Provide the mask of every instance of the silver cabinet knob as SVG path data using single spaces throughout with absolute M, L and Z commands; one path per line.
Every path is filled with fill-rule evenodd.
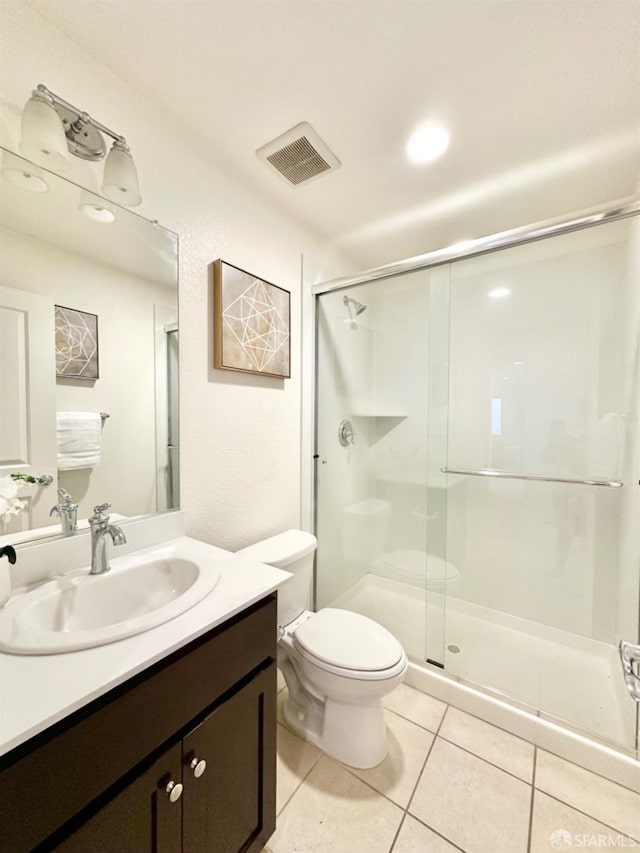
M 180 798 L 182 794 L 183 790 L 183 786 L 181 783 L 177 783 L 172 780 L 165 785 L 165 790 L 169 797 L 169 801 L 173 803 L 177 802 Z
M 193 757 L 189 765 L 193 772 L 196 778 L 200 778 L 204 773 L 206 769 L 207 765 L 206 760 Z

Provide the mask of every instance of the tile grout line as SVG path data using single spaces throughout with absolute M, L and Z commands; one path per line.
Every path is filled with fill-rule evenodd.
M 598 778 L 632 793 L 640 797 L 640 791 L 623 784 L 621 782 L 615 781 L 609 777 L 585 767 L 550 750 L 537 746 L 541 751 L 545 752 L 566 763 Z M 633 758 L 633 756 L 625 756 L 630 757 L 637 763 L 640 763 L 638 759 Z
M 452 741 L 442 735 L 438 735 L 439 738 L 445 742 L 476 758 L 493 767 L 505 773 L 514 779 L 526 785 L 532 786 L 532 782 L 529 782 L 521 777 L 508 770 L 481 756 L 467 748 L 462 746 L 454 741 Z
M 355 778 L 366 785 L 377 794 L 405 812 L 407 811 L 408 805 L 404 807 L 384 793 L 380 791 L 369 782 L 361 777 L 355 772 L 357 769 L 343 763 L 338 760 L 333 758 L 325 753 L 323 753 L 328 759 L 347 771 Z M 418 774 L 418 782 L 425 765 L 437 736 L 433 731 L 426 729 L 413 721 L 403 717 L 390 709 L 384 709 L 395 714 L 406 721 L 415 725 L 432 736 L 432 742 L 429 747 L 426 757 L 421 769 Z M 417 781 L 407 802 L 410 802 L 417 785 Z M 447 709 L 444 711 L 443 716 L 437 728 L 439 729 Z
M 455 705 L 451 705 L 452 709 L 459 711 L 488 726 L 495 728 L 504 733 L 516 739 L 535 746 L 532 741 L 525 737 L 515 734 L 511 731 L 495 723 L 492 723 L 481 717 Z M 431 694 L 423 694 L 427 696 Z M 433 699 L 437 697 L 429 697 Z M 523 709 L 515 709 L 518 710 L 525 710 Z
M 424 762 L 410 796 L 399 828 L 389 853 L 391 853 L 399 835 L 400 830 L 406 819 L 407 815 L 415 820 L 458 850 L 464 853 L 456 844 L 409 811 L 410 806 L 418 786 L 424 773 L 427 763 L 438 737 L 438 733 L 443 725 L 447 712 L 450 706 L 446 704 L 443 714 L 426 756 Z
M 428 759 L 430 756 L 433 748 L 439 738 L 445 742 L 458 748 L 498 770 L 502 769 L 488 761 L 446 739 L 439 733 L 444 723 L 448 711 L 450 707 L 455 707 L 447 704 L 436 733 L 422 768 L 406 809 L 406 813 L 456 849 L 464 853 L 466 852 L 449 838 L 443 835 L 411 812 L 409 810 L 412 801 L 421 778 L 424 773 Z M 507 771 L 502 771 L 524 784 L 528 784 L 531 789 L 531 796 L 533 799 L 533 785 L 512 774 Z M 534 747 L 534 756 L 535 754 L 535 745 Z
M 406 819 L 407 813 L 405 810 L 402 815 L 400 823 L 397 829 L 388 852 L 388 853 L 392 853 Z
M 535 789 L 535 784 L 537 761 L 537 755 L 538 747 L 534 745 L 534 749 L 532 773 L 531 790 L 530 808 L 528 832 L 527 853 L 531 853 L 533 822 L 534 802 L 536 787 Z
M 429 732 L 433 734 L 437 733 L 449 705 L 447 703 L 417 689 L 403 684 L 407 688 L 416 692 L 430 700 L 437 702 L 445 707 L 439 722 L 435 729 L 435 731 L 427 726 L 407 716 L 400 711 L 383 704 L 384 710 L 395 714 Z
M 460 847 L 449 838 L 448 838 L 418 817 L 410 812 L 407 812 L 407 815 L 419 823 L 426 828 L 435 835 L 445 841 L 449 845 L 455 849 L 461 851 L 461 853 L 468 853 L 464 849 Z
M 370 788 L 378 795 L 390 802 L 398 808 L 402 809 L 402 817 L 388 853 L 391 853 L 396 843 L 403 825 L 404 825 L 407 814 L 410 814 L 408 809 L 425 767 L 432 749 L 437 737 L 437 732 L 435 733 L 406 718 L 399 714 L 395 714 L 432 735 L 432 741 L 428 749 L 422 766 L 417 776 L 416 782 L 412 790 L 405 807 L 401 806 L 385 794 L 374 787 L 365 780 L 358 776 L 348 765 L 344 765 L 339 762 L 336 762 L 357 779 L 365 784 Z M 448 706 L 446 706 L 436 730 L 440 730 Z M 397 713 L 390 709 L 384 708 L 391 713 Z
M 622 783 L 614 780 L 604 774 L 586 767 L 562 756 L 551 750 L 537 744 L 529 738 L 518 735 L 507 729 L 495 723 L 491 723 L 481 717 L 455 705 L 450 705 L 446 706 L 472 717 L 480 722 L 497 729 L 508 735 L 556 757 L 591 774 L 631 792 L 635 794 L 640 794 L 640 791 Z M 617 752 L 626 758 L 630 758 L 637 761 L 634 755 L 620 750 L 616 750 L 615 747 L 605 743 L 600 743 L 596 740 L 596 744 Z M 535 717 L 545 722 L 552 722 L 544 717 L 541 711 L 537 709 Z M 438 701 L 442 701 L 427 693 L 422 694 Z M 525 708 L 516 708 L 516 710 L 522 710 L 529 713 Z M 585 734 L 579 736 L 586 738 Z M 416 688 L 411 688 L 420 691 Z
M 438 725 L 434 727 L 435 731 L 415 721 L 415 720 L 405 716 L 399 712 L 388 707 L 384 706 L 383 710 L 387 713 L 392 714 L 426 732 L 435 737 L 441 726 L 446 710 L 443 712 L 442 717 Z
M 312 766 L 307 772 L 296 787 L 278 813 L 277 812 L 276 818 L 280 817 L 291 802 L 295 795 L 301 787 L 317 764 L 319 759 L 317 759 Z
M 625 838 L 633 840 L 637 843 L 640 843 L 640 835 L 636 837 L 629 835 L 624 831 L 609 824 L 591 814 L 585 812 L 573 805 L 549 793 L 545 790 L 540 788 L 535 788 L 535 790 L 543 794 L 556 802 L 568 807 L 577 813 L 597 823 Z
M 308 771 L 305 774 L 300 780 L 280 810 L 276 815 L 276 819 L 282 814 L 307 778 L 319 761 L 323 754 L 322 753 L 316 757 Z M 298 737 L 287 728 L 283 726 L 284 730 L 295 735 L 295 737 Z M 303 744 L 308 743 L 299 738 Z M 277 723 L 278 726 L 283 724 Z M 277 779 L 276 781 L 276 789 L 277 787 Z

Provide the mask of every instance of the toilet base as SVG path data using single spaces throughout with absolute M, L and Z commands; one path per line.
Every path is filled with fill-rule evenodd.
M 284 705 L 285 720 L 292 730 L 302 738 L 310 742 L 338 761 L 358 769 L 368 769 L 376 766 L 386 758 L 388 750 L 387 730 L 381 700 L 373 700 L 365 705 L 357 705 L 342 703 L 329 699 L 323 702 L 308 694 L 298 694 L 298 702 L 289 695 Z

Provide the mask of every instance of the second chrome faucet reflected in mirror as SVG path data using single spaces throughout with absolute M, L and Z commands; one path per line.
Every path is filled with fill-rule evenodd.
M 63 501 L 53 506 L 49 514 L 52 517 L 55 513 L 59 515 L 62 527 L 62 532 L 66 535 L 74 534 L 78 529 L 77 518 L 78 508 L 78 504 L 74 502 L 71 494 L 61 487 L 57 489 L 58 494 Z
M 94 575 L 106 573 L 110 568 L 108 564 L 108 547 L 107 535 L 109 535 L 115 545 L 126 544 L 126 537 L 121 528 L 115 525 L 109 524 L 109 516 L 105 514 L 112 504 L 108 502 L 94 507 L 94 514 L 88 519 L 91 532 L 91 565 L 90 574 Z

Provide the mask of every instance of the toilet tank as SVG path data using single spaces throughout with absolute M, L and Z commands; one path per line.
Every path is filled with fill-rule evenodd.
M 286 626 L 304 611 L 312 606 L 313 572 L 313 563 L 317 542 L 316 537 L 308 532 L 297 530 L 290 530 L 260 541 L 237 552 L 240 555 L 245 556 L 292 573 L 293 577 L 278 589 L 278 625 Z

